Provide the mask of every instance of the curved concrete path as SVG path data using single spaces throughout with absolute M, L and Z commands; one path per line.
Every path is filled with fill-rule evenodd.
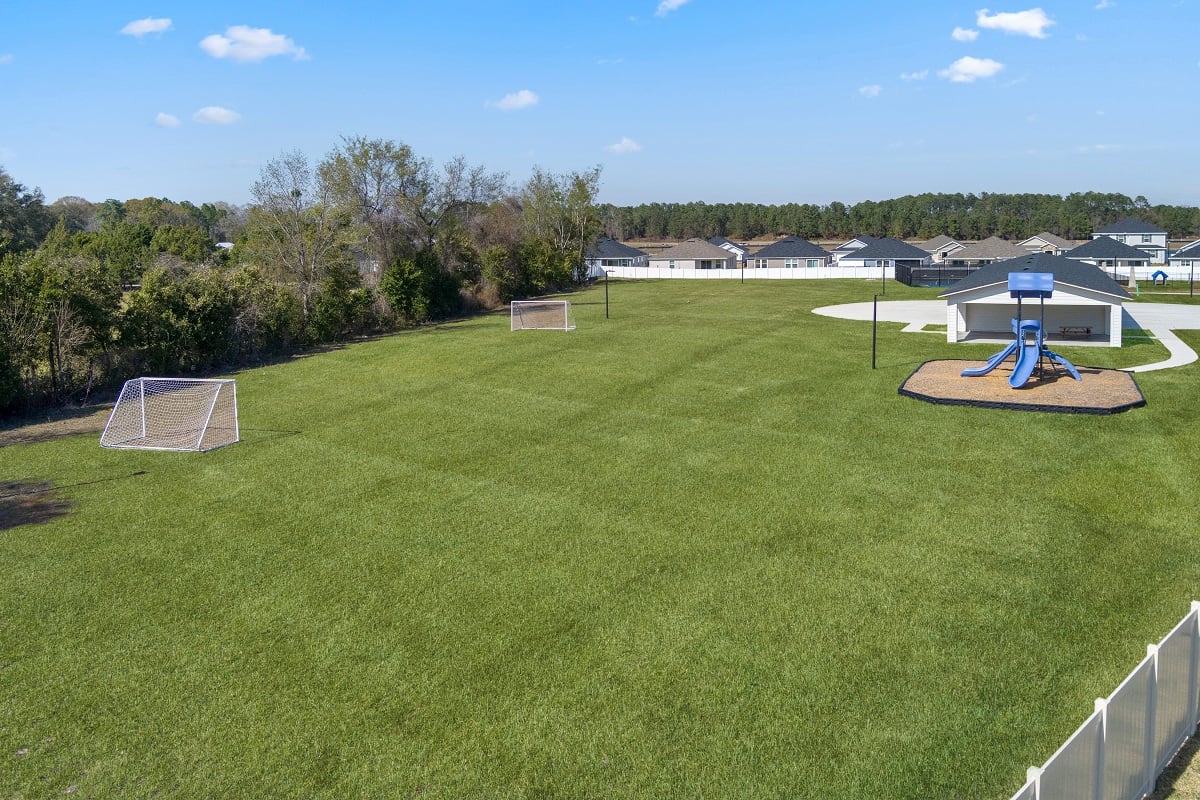
M 1173 330 L 1200 330 L 1200 307 L 1157 303 L 1130 303 L 1124 305 L 1124 327 L 1146 329 L 1169 350 L 1169 358 L 1163 361 L 1127 368 L 1131 372 L 1144 372 L 1181 366 L 1195 362 L 1200 356 L 1175 334 Z M 942 301 L 883 301 L 878 302 L 878 321 L 906 323 L 905 332 L 921 331 L 926 325 L 946 325 L 946 304 Z M 825 316 L 850 320 L 871 321 L 873 312 L 873 303 L 853 303 L 814 309 L 814 313 Z

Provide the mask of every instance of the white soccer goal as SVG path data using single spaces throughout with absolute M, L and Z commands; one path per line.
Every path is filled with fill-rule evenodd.
M 515 300 L 510 303 L 511 330 L 538 329 L 574 330 L 575 326 L 571 317 L 569 300 Z
M 127 381 L 124 385 L 99 441 L 102 447 L 182 451 L 206 451 L 239 441 L 235 380 L 143 377 Z

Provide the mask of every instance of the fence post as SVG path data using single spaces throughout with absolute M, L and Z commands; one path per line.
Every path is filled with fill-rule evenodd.
M 1041 800 L 1041 796 L 1040 777 L 1042 772 L 1042 768 L 1036 766 L 1032 766 L 1027 769 L 1026 776 L 1026 784 L 1033 783 L 1034 787 L 1034 796 L 1035 800 Z
M 1191 612 L 1195 617 L 1192 634 L 1192 643 L 1189 676 L 1189 708 L 1191 715 L 1189 723 L 1192 732 L 1200 722 L 1200 601 L 1192 601 Z
M 1151 660 L 1151 679 L 1149 683 L 1145 715 L 1146 737 L 1144 745 L 1144 751 L 1143 794 L 1147 795 L 1153 792 L 1154 787 L 1157 777 L 1157 755 L 1155 751 L 1157 704 L 1159 673 L 1158 654 L 1158 645 L 1151 644 L 1147 646 L 1147 655 Z
M 1093 780 L 1093 800 L 1104 800 L 1105 794 L 1104 786 L 1107 751 L 1107 711 L 1108 699 L 1098 697 L 1095 701 L 1095 711 L 1100 713 L 1100 734 L 1097 739 L 1097 747 L 1095 769 Z

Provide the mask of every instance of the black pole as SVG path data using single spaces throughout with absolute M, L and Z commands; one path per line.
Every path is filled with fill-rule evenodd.
M 873 295 L 873 316 L 872 339 L 872 358 L 871 365 L 873 370 L 876 369 L 877 333 L 877 305 L 878 295 Z
M 1189 295 L 1190 297 L 1194 296 L 1194 264 L 1190 267 L 1189 282 Z
M 886 292 L 886 261 L 881 260 L 881 263 L 885 265 L 881 269 L 881 274 L 882 292 L 885 296 Z
M 608 270 L 605 270 L 605 297 L 606 315 L 606 319 L 610 318 L 609 317 L 609 274 Z

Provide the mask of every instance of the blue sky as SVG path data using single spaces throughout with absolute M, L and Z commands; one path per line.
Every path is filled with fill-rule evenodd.
M 1050 0 L 1040 5 L 975 2 L 777 2 L 773 0 L 561 0 L 309 3 L 211 0 L 207 3 L 6 1 L 0 12 L 0 163 L 13 178 L 53 199 L 74 194 L 95 201 L 141 197 L 244 203 L 264 162 L 295 149 L 318 161 L 348 135 L 396 140 L 438 163 L 459 155 L 523 183 L 535 165 L 556 173 L 602 166 L 601 200 L 623 205 L 647 202 L 856 202 L 924 192 L 1118 192 L 1160 203 L 1200 205 L 1200 51 L 1195 46 L 1200 0 Z

